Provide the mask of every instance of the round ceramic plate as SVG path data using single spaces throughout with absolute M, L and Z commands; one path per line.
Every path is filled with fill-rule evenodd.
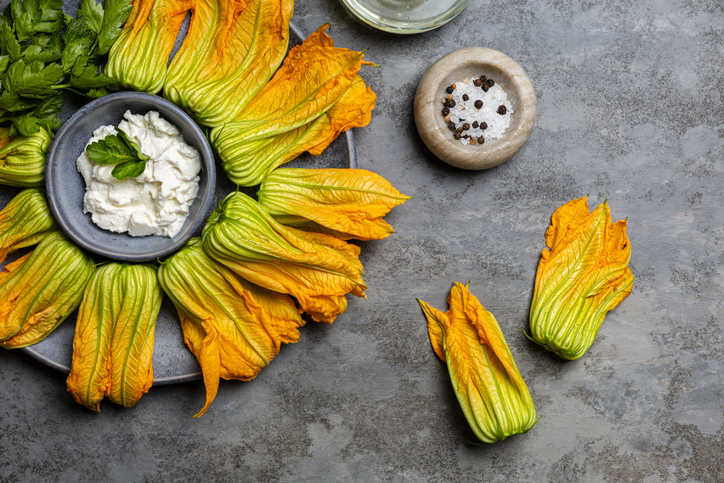
M 153 361 L 154 385 L 177 383 L 201 378 L 200 368 L 195 358 L 185 345 L 176 310 L 168 298 L 164 297 L 163 304 L 157 320 Z M 71 365 L 73 340 L 77 312 L 73 312 L 53 333 L 37 344 L 20 350 L 45 364 L 58 370 L 68 373 Z M 344 136 L 339 137 L 319 156 L 312 156 L 306 153 L 284 167 L 311 168 L 356 168 L 356 159 L 353 135 L 351 131 L 347 131 Z M 64 104 L 62 117 L 64 121 L 87 102 L 82 99 L 68 95 Z M 235 189 L 221 170 L 217 169 L 216 191 L 223 197 Z M 0 207 L 4 207 L 21 189 L 0 185 Z M 306 37 L 295 25 L 290 24 L 291 35 L 290 47 L 299 44 Z M 65 2 L 64 11 L 74 15 L 80 2 L 75 0 Z M 17 252 L 6 261 L 15 260 L 22 252 Z M 7 2 L 0 2 L 1 9 Z M 206 216 L 213 210 L 211 206 Z M 180 38 L 177 42 L 177 48 L 180 44 Z

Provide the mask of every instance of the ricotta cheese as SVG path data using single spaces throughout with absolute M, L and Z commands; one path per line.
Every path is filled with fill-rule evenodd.
M 172 237 L 180 231 L 189 212 L 189 208 L 198 194 L 199 173 L 201 169 L 201 159 L 197 150 L 185 143 L 178 129 L 153 110 L 142 116 L 127 111 L 117 127 L 126 133 L 130 139 L 138 144 L 143 154 L 149 157 L 144 172 L 138 177 L 118 180 L 111 174 L 115 166 L 111 165 L 102 166 L 91 161 L 85 150 L 77 160 L 77 168 L 85 180 L 84 213 L 91 213 L 92 221 L 102 229 L 120 233 L 126 232 L 132 236 L 154 235 Z M 116 133 L 114 126 L 108 125 L 96 129 L 87 145 Z

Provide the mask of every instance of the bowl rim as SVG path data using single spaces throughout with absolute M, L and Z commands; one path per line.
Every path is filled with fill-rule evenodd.
M 216 170 L 214 154 L 204 133 L 188 113 L 166 99 L 153 94 L 131 91 L 123 91 L 109 94 L 90 102 L 79 109 L 62 125 L 55 135 L 46 155 L 45 180 L 47 199 L 53 215 L 63 232 L 73 241 L 87 251 L 111 259 L 128 262 L 141 262 L 150 261 L 171 254 L 183 246 L 193 235 L 203 221 L 213 201 L 216 188 Z M 58 206 L 56 188 L 52 182 L 56 154 L 59 143 L 64 137 L 72 134 L 72 128 L 87 114 L 107 104 L 126 99 L 134 99 L 146 102 L 153 106 L 160 106 L 171 111 L 182 119 L 202 142 L 198 147 L 202 160 L 202 169 L 208 181 L 206 192 L 196 196 L 203 196 L 199 210 L 182 235 L 168 238 L 169 244 L 163 248 L 151 252 L 128 254 L 89 244 L 78 230 L 66 220 Z M 128 236 L 127 233 L 114 233 L 120 236 Z
M 430 151 L 443 161 L 458 168 L 470 170 L 479 170 L 493 168 L 511 159 L 522 147 L 530 136 L 535 123 L 537 104 L 534 90 L 530 80 L 521 66 L 504 53 L 484 47 L 469 47 L 454 51 L 437 60 L 424 74 L 417 88 L 414 101 L 414 116 L 417 129 L 423 141 Z M 444 87 L 446 77 L 452 73 L 476 65 L 483 66 L 501 72 L 505 79 L 497 84 L 509 84 L 510 90 L 505 89 L 509 97 L 513 95 L 518 105 L 516 122 L 506 132 L 503 137 L 481 146 L 472 147 L 464 145 L 450 136 L 440 116 L 439 94 Z
M 422 33 L 441 27 L 453 19 L 466 8 L 471 0 L 457 0 L 445 11 L 439 14 L 424 19 L 408 21 L 396 20 L 376 14 L 362 3 L 358 0 L 341 0 L 343 5 L 356 19 L 369 26 L 388 33 L 408 35 Z

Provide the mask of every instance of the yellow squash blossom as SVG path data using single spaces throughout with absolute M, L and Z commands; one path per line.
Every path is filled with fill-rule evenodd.
M 9 128 L 0 128 L 0 184 L 22 187 L 39 187 L 44 185 L 45 181 L 44 175 L 46 160 L 46 154 L 51 143 L 52 137 L 49 131 L 41 127 L 37 132 L 29 136 L 9 137 Z
M 260 205 L 279 222 L 283 224 L 317 231 L 315 227 L 324 227 L 329 233 L 344 239 L 354 238 L 364 240 L 382 239 L 394 232 L 391 226 L 382 219 L 392 208 L 411 198 L 402 194 L 380 175 L 366 170 L 358 169 L 287 169 L 281 168 L 275 170 L 264 179 L 257 194 Z
M 469 291 L 468 287 L 456 282 L 448 299 L 449 309 L 446 314 L 418 299 L 428 322 L 428 330 L 433 349 L 440 359 L 446 362 L 454 391 L 468 422 L 476 437 L 484 443 L 493 443 L 514 434 L 522 434 L 527 432 L 537 423 L 534 403 L 517 367 L 500 328 L 496 320 Z
M 187 35 L 169 67 L 164 90 L 165 97 L 190 112 L 201 125 L 216 127 L 234 119 L 271 77 L 282 61 L 287 51 L 289 36 L 289 22 L 293 9 L 293 0 L 197 0 Z
M 258 138 L 252 140 L 235 137 L 233 131 L 215 130 L 219 138 L 216 147 L 222 160 L 224 160 L 223 166 L 229 179 L 242 186 L 252 186 L 258 184 L 275 168 L 294 159 L 306 151 L 313 155 L 319 155 L 341 133 L 354 127 L 362 127 L 370 122 L 371 112 L 375 105 L 376 95 L 365 84 L 360 76 L 356 76 L 353 82 L 338 101 L 329 109 L 311 122 L 302 126 L 275 136 Z
M 163 289 L 177 308 L 186 344 L 199 361 L 206 389 L 206 402 L 196 417 L 201 416 L 208 408 L 216 396 L 220 378 L 229 379 L 250 380 L 266 367 L 279 351 L 281 343 L 293 343 L 299 340 L 298 328 L 304 324 L 291 299 L 286 295 L 270 292 L 241 279 L 230 270 L 210 258 L 203 250 L 199 239 L 192 239 L 184 248 L 161 263 L 158 276 Z
M 37 244 L 46 236 L 58 229 L 57 223 L 52 215 L 43 191 L 39 188 L 28 188 L 17 194 L 0 213 L 0 263 L 5 259 L 7 255 L 19 249 Z
M 530 325 L 532 340 L 568 360 L 579 359 L 592 344 L 606 314 L 628 296 L 631 291 L 634 278 L 628 266 L 631 254 L 630 242 L 626 234 L 627 223 L 624 219 L 611 224 L 610 210 L 606 202 L 598 206 L 593 212 L 589 212 L 586 198 L 580 198 L 569 202 L 557 209 L 552 217 L 552 222 L 545 234 L 546 243 L 551 250 L 543 250 L 537 271 L 533 299 L 530 312 Z
M 119 37 L 110 50 L 106 74 L 117 79 L 123 87 L 154 94 L 160 91 L 165 81 L 169 57 L 182 24 L 187 12 L 195 6 L 197 0 L 134 0 L 133 8 Z
M 63 235 L 57 232 L 46 236 L 32 252 L 7 265 L 0 275 L 0 345 L 7 349 L 21 348 L 37 343 L 48 335 L 80 304 L 84 290 L 95 269 L 93 261 Z
M 156 269 L 150 265 L 109 263 L 101 267 L 95 272 L 86 289 L 78 314 L 73 346 L 73 354 L 71 371 L 67 380 L 67 387 L 77 402 L 99 412 L 99 403 L 107 395 L 112 402 L 128 407 L 133 406 L 150 388 L 153 382 L 152 359 L 155 335 L 155 327 L 162 300 L 162 292 L 158 282 Z
M 223 163 L 228 176 L 234 183 L 244 186 L 259 184 L 264 175 L 308 149 L 312 154 L 318 154 L 340 133 L 349 128 L 368 124 L 376 97 L 357 74 L 362 65 L 375 65 L 363 60 L 364 53 L 336 47 L 325 31 L 329 25 L 324 25 L 298 46 L 292 49 L 277 73 L 231 122 L 212 130 L 210 139 Z
M 279 224 L 252 199 L 241 192 L 232 192 L 212 213 L 203 232 L 204 249 L 210 256 L 250 282 L 276 292 L 289 294 L 296 298 L 303 311 L 311 315 L 314 320 L 329 323 L 346 310 L 345 294 L 350 293 L 363 298 L 366 287 L 363 280 L 362 266 L 358 258 L 360 248 L 330 235 L 306 232 Z

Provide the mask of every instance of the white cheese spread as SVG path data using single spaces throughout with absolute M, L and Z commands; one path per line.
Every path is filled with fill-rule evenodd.
M 138 144 L 143 154 L 149 157 L 144 172 L 136 178 L 117 179 L 111 174 L 115 166 L 97 164 L 91 161 L 85 150 L 77 160 L 77 168 L 85 180 L 84 213 L 91 213 L 92 221 L 101 228 L 118 233 L 128 232 L 131 236 L 154 235 L 172 237 L 178 233 L 188 215 L 189 208 L 198 194 L 199 173 L 201 169 L 201 159 L 198 151 L 184 142 L 183 137 L 176 127 L 161 117 L 157 111 L 151 111 L 143 116 L 126 111 L 124 120 L 120 122 L 118 128 L 126 133 L 130 139 Z M 114 126 L 108 125 L 97 129 L 87 144 L 94 142 L 116 133 Z

